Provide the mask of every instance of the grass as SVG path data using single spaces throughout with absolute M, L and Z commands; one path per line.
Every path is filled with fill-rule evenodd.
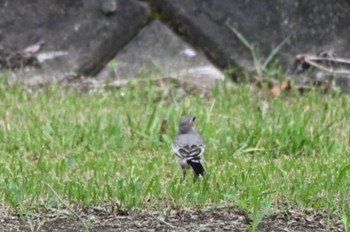
M 47 185 L 51 186 L 61 198 L 76 207 L 87 207 L 97 205 L 125 210 L 133 209 L 196 208 L 233 203 L 248 213 L 256 223 L 269 212 L 292 209 L 326 211 L 331 219 L 334 214 L 341 215 L 345 223 L 349 223 L 350 207 L 348 203 L 350 199 L 349 167 L 350 115 L 350 96 L 341 96 L 337 94 L 323 95 L 314 91 L 302 96 L 293 93 L 277 98 L 268 96 L 247 85 L 233 86 L 226 83 L 213 89 L 213 97 L 209 99 L 193 94 L 176 101 L 177 89 L 172 86 L 166 95 L 162 89 L 150 83 L 140 85 L 133 81 L 125 88 L 93 93 L 80 93 L 72 91 L 60 91 L 54 86 L 33 93 L 17 85 L 9 87 L 4 84 L 0 86 L 0 198 L 5 206 L 11 206 L 15 212 L 25 213 L 63 207 Z M 206 157 L 207 178 L 193 184 L 192 177 L 181 183 L 181 172 L 171 151 L 171 143 L 176 132 L 179 119 L 184 114 L 197 115 L 197 128 L 202 134 L 207 144 Z M 168 123 L 168 130 L 162 143 L 159 139 L 160 124 L 165 118 Z

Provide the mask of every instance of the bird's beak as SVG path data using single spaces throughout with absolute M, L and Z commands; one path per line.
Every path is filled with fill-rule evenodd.
M 196 118 L 197 117 L 192 117 L 191 123 L 194 125 Z

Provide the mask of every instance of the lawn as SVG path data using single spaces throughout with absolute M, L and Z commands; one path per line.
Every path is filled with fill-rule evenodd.
M 156 210 L 234 205 L 247 213 L 256 224 L 265 214 L 293 209 L 303 210 L 324 211 L 331 220 L 333 216 L 342 217 L 344 224 L 350 223 L 350 185 L 349 180 L 350 164 L 349 147 L 350 137 L 350 96 L 334 93 L 324 94 L 314 91 L 301 95 L 293 91 L 274 98 L 266 90 L 259 90 L 249 85 L 233 85 L 226 83 L 216 85 L 205 98 L 193 90 L 184 94 L 182 87 L 169 82 L 160 86 L 151 81 L 133 81 L 125 87 L 117 89 L 109 88 L 103 91 L 85 93 L 60 89 L 54 86 L 32 91 L 18 85 L 10 86 L 0 83 L 0 197 L 2 205 L 22 214 L 65 207 L 55 193 L 74 208 L 97 206 L 118 210 Z M 177 129 L 179 119 L 184 113 L 197 116 L 196 127 L 206 140 L 205 166 L 207 170 L 207 177 L 195 183 L 189 174 L 185 182 L 181 182 L 182 173 L 171 151 L 171 145 Z

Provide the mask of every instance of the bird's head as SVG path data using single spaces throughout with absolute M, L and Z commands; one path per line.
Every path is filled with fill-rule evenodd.
M 182 133 L 186 133 L 192 131 L 194 127 L 194 124 L 196 117 L 189 115 L 185 115 L 187 116 L 183 116 L 180 121 L 179 128 L 179 132 Z

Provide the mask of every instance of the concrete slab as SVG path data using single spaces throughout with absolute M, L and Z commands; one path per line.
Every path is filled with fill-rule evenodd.
M 195 49 L 173 32 L 162 22 L 155 20 L 145 27 L 137 36 L 118 52 L 116 56 L 109 63 L 97 76 L 98 79 L 106 80 L 123 79 L 132 77 L 155 76 L 165 76 L 187 78 L 190 80 L 204 82 L 212 83 L 216 80 L 220 80 L 224 79 L 224 74 L 208 60 L 202 52 Z

